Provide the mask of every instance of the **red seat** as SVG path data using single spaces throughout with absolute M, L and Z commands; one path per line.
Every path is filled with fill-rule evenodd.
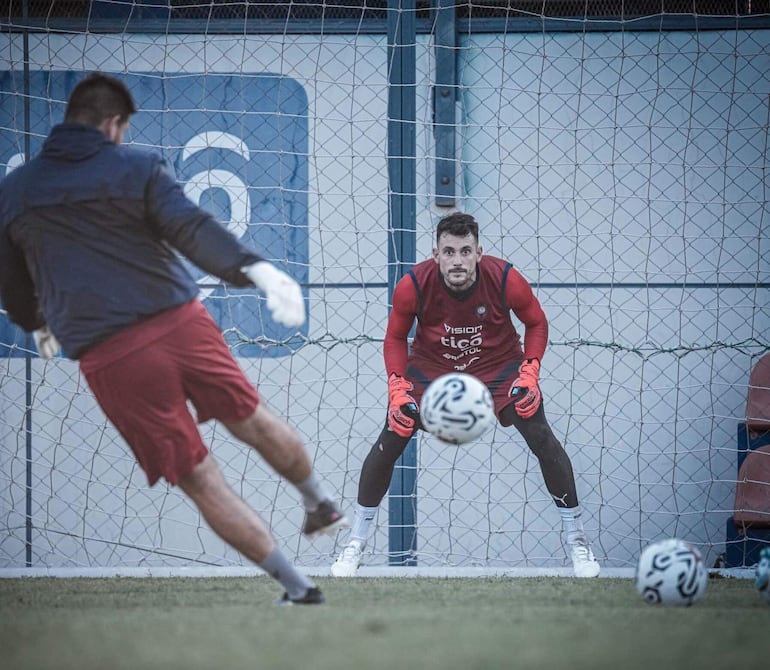
M 733 521 L 741 534 L 745 534 L 748 529 L 770 529 L 770 354 L 765 354 L 755 365 L 750 374 L 747 401 L 745 428 L 748 438 L 742 446 L 739 442 L 739 449 L 743 448 L 744 453 L 739 453 L 739 466 L 736 487 Z
M 746 417 L 747 428 L 755 435 L 749 435 L 753 439 L 762 433 L 770 431 L 770 353 L 763 356 L 754 366 L 750 374 L 747 398 Z

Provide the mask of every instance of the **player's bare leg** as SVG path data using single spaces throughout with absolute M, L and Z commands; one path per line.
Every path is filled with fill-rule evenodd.
M 253 562 L 259 564 L 275 549 L 276 544 L 269 530 L 256 513 L 233 491 L 224 478 L 214 458 L 209 455 L 195 467 L 191 474 L 185 477 L 179 482 L 179 486 L 194 502 L 211 528 L 224 540 Z
M 252 509 L 233 491 L 224 478 L 214 458 L 210 454 L 179 482 L 179 486 L 193 501 L 212 530 L 227 543 L 264 570 L 283 585 L 286 590 L 281 602 L 295 602 L 305 604 L 318 604 L 323 602 L 324 598 L 313 582 L 294 568 L 277 546 L 271 532 L 256 512 Z
M 312 474 L 312 465 L 298 432 L 287 422 L 272 412 L 266 405 L 264 401 L 260 401 L 254 413 L 242 421 L 223 423 L 233 436 L 254 448 L 279 475 L 296 485 L 306 480 Z
M 302 496 L 306 514 L 302 532 L 311 538 L 323 534 L 333 534 L 337 529 L 348 525 L 348 521 L 324 490 L 316 476 L 300 435 L 289 423 L 276 415 L 261 401 L 252 415 L 244 420 L 224 423 L 234 437 L 253 447 L 277 473 L 295 486 Z

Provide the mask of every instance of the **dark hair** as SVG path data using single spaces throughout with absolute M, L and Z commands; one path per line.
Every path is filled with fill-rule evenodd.
M 77 122 L 93 126 L 99 126 L 104 121 L 115 116 L 119 116 L 122 123 L 126 121 L 136 112 L 134 101 L 127 87 L 122 81 L 99 72 L 95 72 L 88 75 L 77 84 L 70 95 L 65 114 L 65 122 Z
M 437 244 L 442 234 L 448 234 L 459 237 L 464 237 L 472 234 L 477 244 L 479 239 L 479 227 L 474 217 L 469 214 L 458 212 L 443 217 L 439 222 L 436 231 L 436 238 Z

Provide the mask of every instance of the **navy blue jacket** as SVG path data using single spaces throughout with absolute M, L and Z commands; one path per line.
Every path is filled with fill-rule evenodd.
M 142 319 L 195 298 L 199 289 L 177 252 L 208 273 L 239 287 L 253 285 L 240 269 L 262 258 L 240 243 L 227 229 L 187 197 L 159 154 L 112 143 L 99 129 L 85 125 L 66 123 L 53 128 L 39 155 L 0 180 L 0 297 L 11 321 L 30 332 L 47 323 L 67 355 L 76 359 L 94 345 Z

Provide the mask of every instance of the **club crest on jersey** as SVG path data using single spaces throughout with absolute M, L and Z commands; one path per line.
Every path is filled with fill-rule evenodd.
M 483 318 L 485 317 L 487 313 L 487 309 L 486 305 L 482 304 L 481 304 L 476 307 L 476 313 L 479 318 Z

